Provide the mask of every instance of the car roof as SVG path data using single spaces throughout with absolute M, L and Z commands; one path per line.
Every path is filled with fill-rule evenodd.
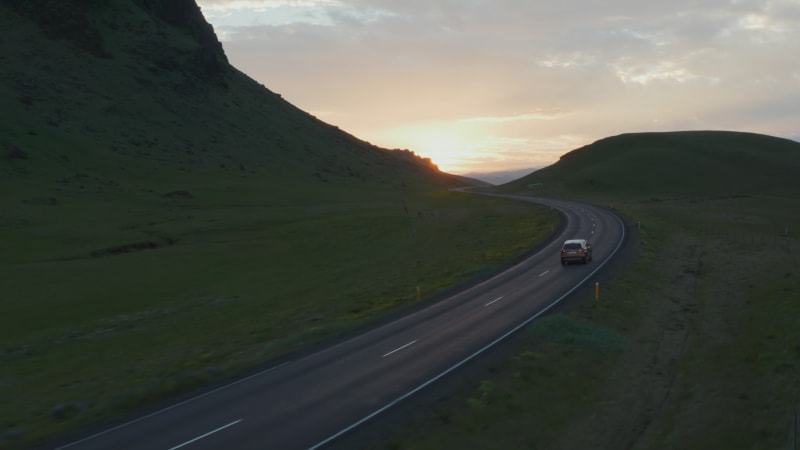
M 580 244 L 587 242 L 585 239 L 571 239 L 565 241 L 564 244 L 573 243 L 582 243 Z

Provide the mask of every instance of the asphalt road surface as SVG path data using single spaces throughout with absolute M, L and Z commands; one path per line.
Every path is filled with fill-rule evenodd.
M 560 210 L 567 220 L 562 234 L 539 252 L 508 270 L 466 290 L 394 321 L 332 346 L 281 364 L 142 417 L 59 447 L 63 449 L 188 449 L 300 449 L 321 448 L 407 397 L 440 379 L 535 319 L 583 284 L 592 281 L 594 274 L 620 249 L 625 238 L 625 226 L 615 213 L 591 205 L 546 199 L 534 200 Z M 558 255 L 563 239 L 586 238 L 593 244 L 593 263 L 562 266 Z M 531 198 L 516 197 L 524 201 L 535 201 Z

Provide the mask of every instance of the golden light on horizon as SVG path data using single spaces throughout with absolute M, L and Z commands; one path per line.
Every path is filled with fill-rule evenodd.
M 798 53 L 800 27 L 796 26 L 797 0 L 736 2 L 737 8 L 712 0 L 680 1 L 666 10 L 657 2 L 640 2 L 624 11 L 598 2 L 576 10 L 570 2 L 473 2 L 455 11 L 442 2 L 348 2 L 337 0 L 197 0 L 199 6 L 221 40 L 227 57 L 235 67 L 303 110 L 383 148 L 405 148 L 431 160 L 450 173 L 498 171 L 545 166 L 571 150 L 609 136 L 631 132 L 717 129 L 756 132 L 800 141 L 800 108 L 796 107 L 800 74 L 793 59 L 784 56 Z
M 403 147 L 413 151 L 419 156 L 429 158 L 444 172 L 454 173 L 469 170 L 468 160 L 476 158 L 480 153 L 477 143 L 479 138 L 467 124 L 457 123 L 436 123 L 414 124 L 398 129 L 387 130 L 379 140 L 396 143 L 393 147 Z

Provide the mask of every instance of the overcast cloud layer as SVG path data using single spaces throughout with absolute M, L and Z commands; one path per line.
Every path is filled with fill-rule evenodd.
M 214 27 L 233 65 L 302 109 L 361 138 L 386 148 L 408 148 L 433 159 L 445 171 L 462 172 L 534 167 L 553 163 L 563 153 L 601 138 L 627 132 L 710 129 L 749 131 L 796 139 L 800 133 L 800 0 L 680 0 L 668 1 L 614 0 L 554 0 L 197 0 L 207 19 Z

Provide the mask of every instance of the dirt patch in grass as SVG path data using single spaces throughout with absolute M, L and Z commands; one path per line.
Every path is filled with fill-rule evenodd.
M 800 283 L 791 270 L 797 261 L 787 247 L 742 244 L 713 239 L 704 242 L 704 263 L 697 275 L 696 300 L 682 316 L 691 318 L 684 353 L 679 361 L 671 395 L 665 398 L 662 409 L 631 448 L 640 449 L 699 448 L 787 448 L 800 393 L 800 359 L 795 351 L 800 309 L 793 289 Z
M 149 241 L 126 244 L 106 248 L 90 252 L 92 257 L 115 256 L 134 252 L 158 249 L 175 244 L 175 239 L 167 239 L 162 242 L 154 241 Z
M 697 315 L 699 277 L 702 273 L 704 264 L 703 255 L 698 249 L 696 240 L 688 236 L 675 236 L 665 248 L 669 250 L 660 256 L 653 266 L 656 273 L 669 274 L 662 283 L 652 286 L 648 294 L 640 298 L 647 307 L 640 326 L 632 336 L 631 344 L 606 379 L 610 381 L 593 406 L 571 425 L 571 432 L 563 434 L 553 448 L 569 449 L 574 448 L 632 449 L 662 413 L 673 391 L 679 363 L 686 348 L 693 322 Z

